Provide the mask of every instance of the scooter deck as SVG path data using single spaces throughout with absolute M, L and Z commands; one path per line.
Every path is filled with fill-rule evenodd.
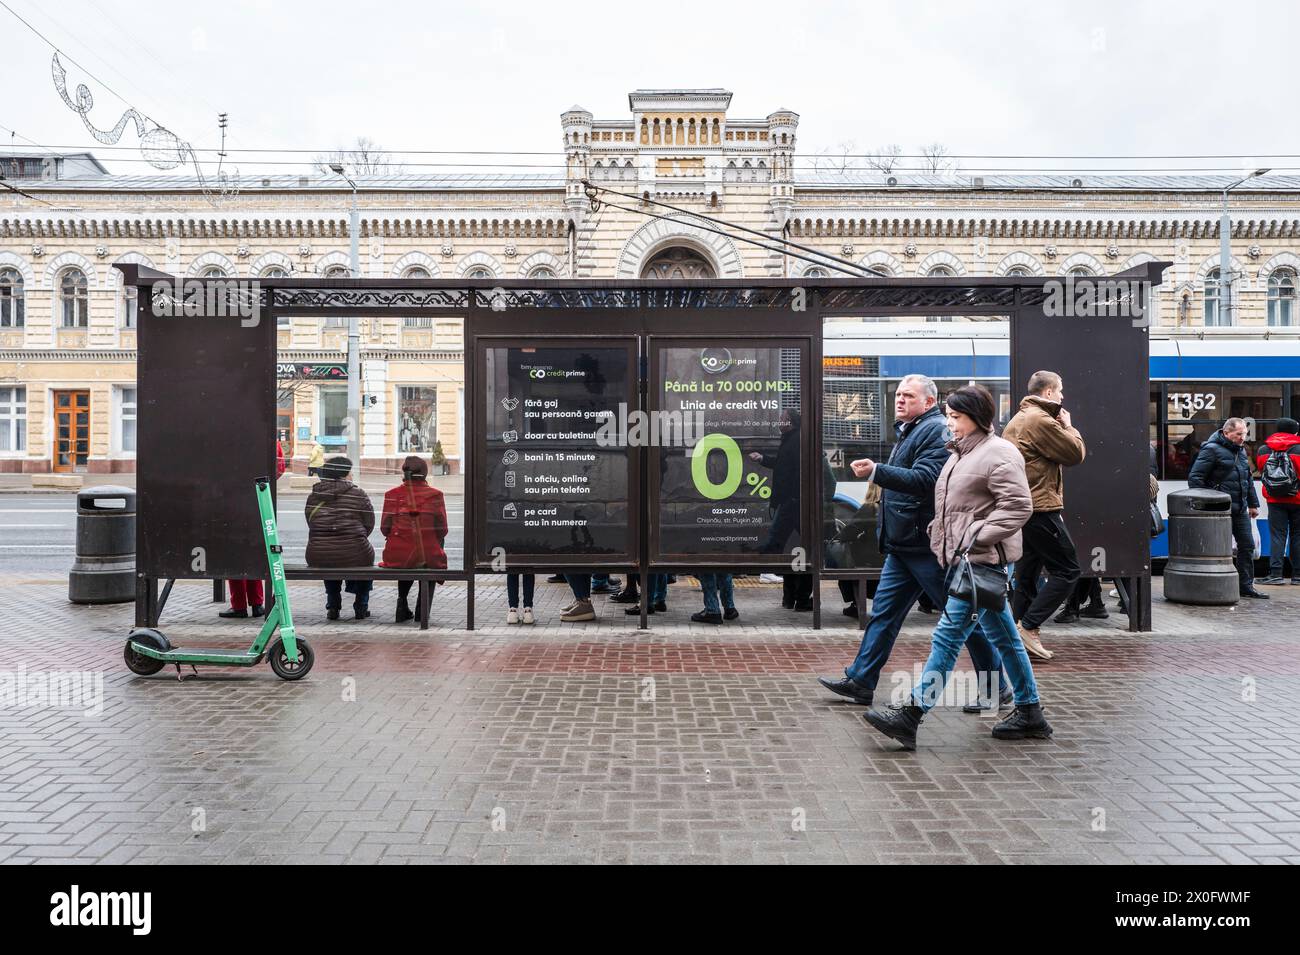
M 265 652 L 253 653 L 246 649 L 206 648 L 176 648 L 161 652 L 153 648 L 133 642 L 133 647 L 142 655 L 168 663 L 254 666 L 264 658 Z

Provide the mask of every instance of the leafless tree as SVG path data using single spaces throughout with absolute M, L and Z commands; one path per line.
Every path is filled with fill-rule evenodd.
M 313 162 L 320 174 L 325 175 L 330 173 L 330 164 L 341 163 L 353 177 L 372 177 L 389 175 L 402 170 L 402 164 L 393 162 L 390 153 L 368 137 L 359 136 L 352 147 L 341 147 L 327 154 L 316 156 Z
M 940 143 L 935 142 L 920 148 L 921 161 L 920 165 L 923 172 L 936 175 L 951 174 L 957 172 L 958 167 L 956 162 L 950 157 L 947 147 Z
M 891 173 L 902 157 L 902 148 L 897 144 L 890 144 L 872 151 L 867 157 L 866 162 L 869 167 L 886 174 Z
M 820 172 L 843 174 L 859 165 L 854 155 L 857 145 L 850 140 L 822 150 L 817 154 L 811 157 L 809 162 L 813 170 Z

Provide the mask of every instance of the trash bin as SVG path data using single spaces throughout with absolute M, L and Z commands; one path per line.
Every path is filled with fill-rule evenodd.
M 1233 605 L 1239 600 L 1239 575 L 1233 560 L 1232 547 L 1231 500 L 1228 494 L 1210 489 L 1185 489 L 1167 495 L 1169 557 L 1164 570 L 1164 595 L 1168 601 L 1199 605 Z
M 134 489 L 120 486 L 99 486 L 80 491 L 77 495 L 76 554 L 69 580 L 69 600 L 81 604 L 123 603 L 135 600 L 135 549 L 136 493 Z

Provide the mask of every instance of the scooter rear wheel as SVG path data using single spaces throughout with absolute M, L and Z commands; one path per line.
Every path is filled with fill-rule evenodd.
M 124 647 L 124 661 L 129 669 L 137 675 L 147 676 L 155 674 L 165 667 L 165 662 L 137 652 L 132 646 L 133 641 L 164 652 L 171 649 L 169 641 L 158 631 L 151 629 L 132 631 Z
M 296 641 L 300 659 L 294 662 L 289 659 L 281 639 L 277 638 L 268 651 L 268 659 L 273 672 L 280 678 L 287 681 L 296 681 L 306 676 L 314 662 L 314 653 L 305 639 L 297 636 Z

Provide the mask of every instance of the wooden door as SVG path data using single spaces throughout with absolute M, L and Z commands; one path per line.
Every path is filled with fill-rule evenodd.
M 89 392 L 82 390 L 54 391 L 55 435 L 52 466 L 55 472 L 71 472 L 85 469 L 88 460 L 90 437 L 90 405 Z

